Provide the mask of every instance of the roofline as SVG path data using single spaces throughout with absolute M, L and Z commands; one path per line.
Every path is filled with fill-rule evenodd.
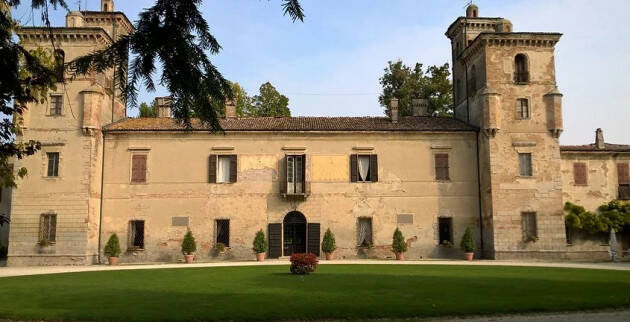
M 569 149 L 565 149 L 561 147 L 560 150 L 561 153 L 573 153 L 577 154 L 581 153 L 588 154 L 617 154 L 622 153 L 627 154 L 625 153 L 630 153 L 630 149 L 626 150 L 612 150 L 608 149 L 598 150 L 587 150 Z
M 562 33 L 552 32 L 482 32 L 477 35 L 469 45 L 465 47 L 462 51 L 457 57 L 457 59 L 466 59 L 473 51 L 476 46 L 478 46 L 482 38 L 490 38 L 493 36 L 500 38 L 502 38 L 498 36 L 503 36 L 507 37 L 512 36 L 525 36 L 529 35 L 544 36 L 552 36 L 555 42 L 553 46 L 558 42 L 563 35 Z
M 131 26 L 132 30 L 135 30 L 135 28 L 133 24 L 128 18 L 125 14 L 124 12 L 118 11 L 109 12 L 97 11 L 90 11 L 87 10 L 83 11 L 79 11 L 85 15 L 86 14 L 105 15 L 115 15 L 117 14 L 122 15 L 126 22 Z
M 113 40 L 109 34 L 101 27 L 52 27 L 39 26 L 35 27 L 19 27 L 16 31 L 16 33 L 19 37 L 21 35 L 21 31 L 60 31 L 93 31 L 101 33 L 109 40 L 113 43 Z M 48 35 L 48 33 L 45 34 Z
M 446 36 L 450 39 L 451 39 L 449 35 L 451 30 L 455 25 L 458 22 L 462 19 L 466 21 L 471 20 L 501 20 L 505 18 L 501 17 L 473 17 L 459 16 L 450 24 L 445 33 L 445 37 Z
M 222 132 L 251 133 L 331 133 L 461 133 L 463 132 L 474 133 L 478 132 L 478 129 L 441 130 L 426 130 L 408 129 L 386 130 L 353 130 L 349 129 L 331 130 L 306 130 L 302 129 L 298 130 L 276 130 L 262 129 L 258 130 L 252 129 L 245 130 L 233 129 L 232 130 L 226 129 L 214 131 L 210 129 L 184 129 L 103 129 L 102 132 L 115 134 L 130 133 L 179 133 L 183 132 L 194 133 L 201 133 L 218 134 Z

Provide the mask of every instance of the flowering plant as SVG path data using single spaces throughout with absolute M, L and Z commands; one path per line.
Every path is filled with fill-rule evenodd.
M 316 255 L 311 253 L 309 254 L 303 254 L 293 253 L 290 258 L 291 264 L 290 269 L 291 273 L 296 274 L 301 274 L 299 275 L 308 274 L 314 272 L 317 267 L 318 263 L 318 259 Z

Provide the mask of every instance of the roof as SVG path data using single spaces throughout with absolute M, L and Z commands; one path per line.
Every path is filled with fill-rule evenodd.
M 625 152 L 630 152 L 630 145 L 616 144 L 605 143 L 603 149 L 599 149 L 595 143 L 592 144 L 580 145 L 560 146 L 561 152 L 604 152 L 608 153 Z
M 477 131 L 477 129 L 453 118 L 447 117 L 433 117 L 408 116 L 400 118 L 398 123 L 392 123 L 388 117 L 259 117 L 237 118 L 220 118 L 220 124 L 224 131 L 273 131 L 290 132 L 313 131 L 349 131 L 353 132 L 376 131 L 408 132 L 413 131 L 440 132 Z M 126 118 L 105 126 L 105 132 L 154 131 L 187 131 L 185 127 L 172 118 Z M 203 126 L 198 119 L 192 119 L 192 131 L 208 131 L 209 129 Z

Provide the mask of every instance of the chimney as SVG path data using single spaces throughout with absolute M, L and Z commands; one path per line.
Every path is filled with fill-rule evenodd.
M 101 11 L 104 12 L 114 12 L 114 1 L 112 0 L 101 0 Z
M 84 18 L 83 14 L 79 11 L 70 11 L 66 16 L 66 27 L 83 27 L 84 23 Z
M 603 134 L 603 130 L 600 128 L 599 127 L 596 131 L 596 140 L 595 142 L 597 149 L 605 149 L 605 144 Z
M 171 109 L 172 99 L 171 97 L 156 97 L 155 101 L 156 103 L 157 109 L 157 113 L 158 117 L 163 118 L 168 118 L 172 117 Z
M 479 17 L 479 10 L 477 5 L 471 3 L 466 9 L 466 17 L 469 18 L 475 18 Z
M 412 99 L 412 115 L 415 116 L 429 116 L 429 112 L 428 105 L 429 102 L 428 99 L 421 99 L 415 98 L 417 99 Z
M 394 98 L 392 99 L 390 99 L 389 106 L 390 118 L 392 123 L 398 123 L 399 116 L 398 107 L 398 99 Z
M 235 118 L 237 117 L 236 108 L 235 104 L 230 100 L 227 100 L 225 104 L 225 117 L 228 118 Z

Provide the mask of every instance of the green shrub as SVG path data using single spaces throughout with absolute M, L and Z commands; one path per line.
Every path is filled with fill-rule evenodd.
M 407 245 L 403 235 L 401 231 L 397 228 L 396 229 L 393 235 L 392 251 L 395 253 L 403 253 L 407 251 Z
M 108 257 L 117 257 L 120 255 L 121 251 L 119 240 L 119 239 L 116 234 L 112 234 L 109 239 L 104 249 L 104 254 Z
M 626 227 L 630 226 L 630 204 L 622 202 L 618 200 L 614 200 L 600 206 L 597 213 L 586 211 L 584 207 L 567 202 L 564 208 L 566 214 L 565 218 L 565 222 L 569 228 L 576 231 L 580 231 L 592 235 L 603 233 L 607 233 L 612 229 L 618 232 L 623 231 Z
M 196 244 L 195 240 L 191 231 L 189 230 L 184 237 L 184 239 L 182 243 L 181 250 L 184 255 L 192 255 L 196 250 Z
M 330 229 L 327 229 L 323 237 L 322 246 L 322 251 L 326 253 L 331 253 L 335 251 L 336 249 L 336 242 L 334 234 L 332 233 Z
M 471 228 L 467 227 L 460 244 L 461 249 L 465 252 L 468 253 L 474 252 L 476 245 L 475 247 L 475 242 L 473 233 Z
M 266 253 L 267 249 L 267 242 L 263 231 L 262 229 L 257 232 L 253 241 L 253 251 L 256 253 Z

